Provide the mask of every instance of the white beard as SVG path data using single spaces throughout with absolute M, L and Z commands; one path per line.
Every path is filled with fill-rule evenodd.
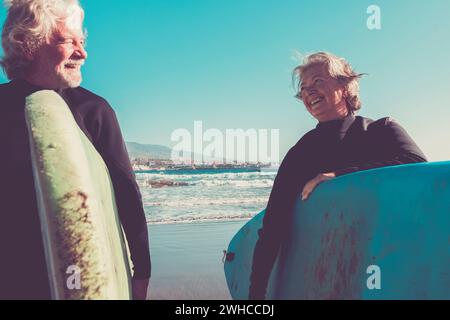
M 82 79 L 81 74 L 77 77 L 75 77 L 63 74 L 60 74 L 59 76 L 60 80 L 61 88 L 74 88 L 80 86 Z

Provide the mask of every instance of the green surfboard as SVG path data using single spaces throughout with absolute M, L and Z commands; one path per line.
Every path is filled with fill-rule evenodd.
M 118 217 L 113 188 L 107 168 L 102 158 L 75 121 L 69 108 L 63 99 L 54 91 L 43 90 L 26 97 L 26 120 L 28 128 L 33 171 L 42 233 L 51 290 L 53 299 L 131 299 L 130 272 L 127 247 Z

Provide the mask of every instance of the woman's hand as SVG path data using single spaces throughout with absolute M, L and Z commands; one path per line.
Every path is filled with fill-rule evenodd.
M 309 196 L 316 187 L 319 184 L 324 181 L 330 180 L 334 178 L 335 178 L 335 173 L 331 172 L 329 173 L 322 173 L 317 175 L 317 176 L 306 183 L 303 189 L 301 197 L 302 197 L 302 200 L 307 200 Z

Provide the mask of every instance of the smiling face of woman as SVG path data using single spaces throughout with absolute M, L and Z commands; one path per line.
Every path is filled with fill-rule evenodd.
M 317 63 L 310 66 L 304 70 L 301 75 L 300 91 L 297 96 L 302 100 L 306 108 L 311 115 L 320 122 L 325 122 L 345 118 L 348 114 L 348 110 L 346 100 L 345 98 L 346 94 L 345 86 L 332 77 L 330 75 L 325 66 L 325 65 Z

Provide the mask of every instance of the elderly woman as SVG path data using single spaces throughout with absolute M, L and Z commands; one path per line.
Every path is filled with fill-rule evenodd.
M 264 299 L 269 277 L 294 207 L 296 199 L 300 197 L 305 201 L 316 186 L 322 182 L 343 174 L 380 167 L 420 162 L 426 162 L 426 157 L 402 127 L 395 121 L 388 117 L 375 121 L 355 114 L 361 107 L 358 81 L 362 74 L 356 74 L 345 60 L 329 53 L 320 52 L 308 56 L 303 64 L 294 69 L 294 74 L 299 80 L 299 89 L 296 97 L 303 102 L 307 110 L 318 122 L 317 127 L 307 133 L 290 149 L 279 168 L 268 203 L 262 227 L 259 231 L 259 237 L 254 252 L 249 294 L 249 299 Z

